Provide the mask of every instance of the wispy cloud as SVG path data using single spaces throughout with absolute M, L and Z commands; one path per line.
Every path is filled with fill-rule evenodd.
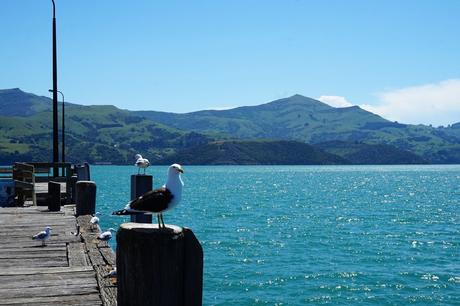
M 445 125 L 460 122 L 460 79 L 451 79 L 436 83 L 420 85 L 382 92 L 377 94 L 377 103 L 373 104 L 364 104 L 358 105 L 362 108 L 383 117 L 388 120 L 411 124 L 431 124 L 435 126 Z M 335 96 L 322 96 L 317 99 L 334 107 L 343 107 L 353 105 L 345 97 Z
M 323 95 L 316 99 L 327 104 L 334 107 L 348 107 L 354 105 L 345 99 L 347 98 L 340 96 L 327 96 Z
M 212 107 L 208 107 L 205 109 L 212 110 L 227 110 L 239 107 L 237 106 L 214 106 L 216 107 L 210 106 Z
M 452 79 L 436 83 L 410 87 L 379 93 L 378 96 L 380 102 L 376 105 L 359 105 L 364 109 L 380 115 L 390 120 L 394 120 L 406 123 L 417 124 L 421 123 L 426 124 L 432 124 L 436 126 L 454 123 L 460 121 L 460 79 Z

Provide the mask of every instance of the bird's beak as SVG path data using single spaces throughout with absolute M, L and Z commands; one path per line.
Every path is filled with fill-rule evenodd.
M 183 169 L 179 168 L 176 170 L 181 173 L 184 173 Z

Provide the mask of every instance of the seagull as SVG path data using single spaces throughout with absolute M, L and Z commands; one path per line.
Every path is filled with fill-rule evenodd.
M 91 228 L 94 229 L 98 225 L 100 220 L 99 217 L 96 216 L 100 213 L 97 212 L 90 220 Z
M 42 242 L 42 246 L 45 246 L 45 241 L 50 237 L 50 233 L 51 227 L 47 226 L 44 231 L 42 231 L 38 233 L 31 238 L 34 240 L 41 240 Z
M 78 223 L 76 226 L 77 231 L 75 232 L 71 232 L 71 234 L 75 236 L 79 236 L 80 234 L 80 226 Z
M 138 168 L 138 174 L 140 173 L 140 169 L 143 168 L 144 170 L 144 176 L 145 174 L 146 168 L 150 166 L 150 161 L 149 163 L 148 159 L 143 158 L 140 154 L 136 154 L 135 156 L 136 160 L 135 166 L 139 167 Z
M 108 272 L 108 273 L 103 276 L 105 278 L 110 278 L 108 277 L 112 278 L 117 277 L 117 271 L 115 266 L 113 269 Z
M 180 164 L 173 164 L 168 168 L 166 184 L 163 187 L 149 191 L 137 198 L 129 202 L 124 209 L 112 212 L 113 215 L 126 215 L 142 213 L 157 213 L 158 224 L 159 228 L 165 228 L 162 213 L 173 208 L 180 202 L 181 198 L 183 185 L 184 185 L 180 174 L 184 172 Z
M 108 241 L 112 238 L 112 234 L 111 231 L 116 231 L 114 230 L 116 229 L 110 228 L 108 230 L 100 234 L 97 238 L 98 239 L 104 241 Z

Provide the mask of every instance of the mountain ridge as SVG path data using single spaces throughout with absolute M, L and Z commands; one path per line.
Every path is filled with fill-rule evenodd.
M 433 163 L 460 163 L 460 122 L 445 128 L 435 128 L 423 125 L 410 125 L 393 122 L 355 106 L 342 108 L 335 108 L 317 100 L 299 95 L 289 97 L 254 106 L 243 106 L 227 110 L 205 110 L 182 114 L 151 111 L 132 111 L 120 109 L 112 105 L 98 105 L 88 106 L 66 103 L 66 134 L 69 147 L 67 151 L 74 159 L 83 158 L 101 162 L 105 158 L 112 158 L 118 163 L 127 163 L 131 154 L 137 151 L 156 156 L 155 160 L 160 160 L 181 150 L 198 145 L 205 145 L 212 141 L 225 140 L 246 140 L 269 139 L 273 141 L 294 141 L 303 143 L 320 144 L 336 141 L 353 144 L 361 143 L 362 152 L 372 152 L 369 146 L 387 145 L 419 156 L 423 161 Z M 36 156 L 45 158 L 50 150 L 51 116 L 51 99 L 25 92 L 17 89 L 0 90 L 0 153 L 17 154 L 29 152 L 28 158 Z M 393 157 L 404 156 L 409 160 L 415 160 L 396 150 L 390 150 Z M 83 149 L 77 150 L 74 146 L 79 143 Z M 335 148 L 335 152 L 340 156 L 345 156 Z M 113 154 L 105 154 L 104 150 Z

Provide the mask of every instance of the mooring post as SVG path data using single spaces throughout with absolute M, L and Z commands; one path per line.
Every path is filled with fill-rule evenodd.
M 95 182 L 91 181 L 78 181 L 76 184 L 76 197 L 75 201 L 76 207 L 76 216 L 85 215 L 91 215 L 95 214 L 96 202 L 96 186 Z
M 131 175 L 131 201 L 138 197 L 151 190 L 152 190 L 153 180 L 153 175 Z M 131 222 L 142 223 L 152 223 L 152 215 L 140 214 L 131 215 Z
M 60 188 L 61 186 L 58 182 L 49 181 L 48 184 L 48 210 L 51 211 L 60 211 L 61 205 L 61 192 Z
M 71 203 L 75 203 L 76 199 L 76 191 L 77 175 L 72 175 L 70 179 L 71 197 Z
M 168 224 L 166 229 L 158 229 L 158 224 L 123 223 L 117 233 L 117 252 L 116 256 L 117 276 L 117 301 L 119 306 L 155 305 L 160 306 L 166 305 L 175 306 L 189 306 L 202 305 L 203 273 L 203 249 L 191 230 Z

